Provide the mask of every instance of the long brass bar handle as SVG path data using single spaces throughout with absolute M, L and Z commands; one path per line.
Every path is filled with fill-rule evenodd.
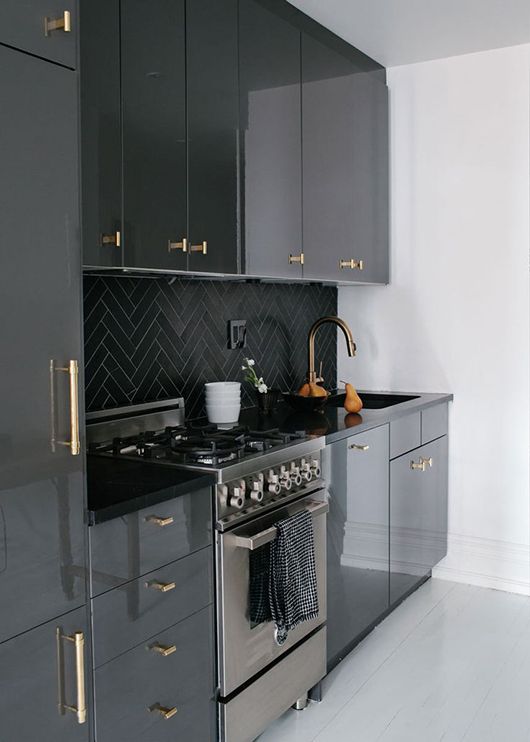
M 167 646 L 156 643 L 148 647 L 148 649 L 156 653 L 161 655 L 163 657 L 167 657 L 171 655 L 177 651 L 176 645 L 167 645 Z
M 160 591 L 160 592 L 165 593 L 175 589 L 177 583 L 173 582 L 165 583 L 154 580 L 153 581 L 145 582 L 145 587 Z
M 156 712 L 160 714 L 166 720 L 171 719 L 178 711 L 177 707 L 173 707 L 169 708 L 162 706 L 157 703 L 148 708 L 150 712 Z
M 44 18 L 44 36 L 49 37 L 51 31 L 58 30 L 62 30 L 67 33 L 71 32 L 71 15 L 70 11 L 65 10 L 61 18 L 52 19 L 47 17 Z
M 79 396 L 78 365 L 77 360 L 70 360 L 68 367 L 55 367 L 56 371 L 69 373 L 70 391 L 70 424 L 71 432 L 70 441 L 60 441 L 59 443 L 70 447 L 71 455 L 75 456 L 80 454 L 80 437 L 79 414 Z
M 58 646 L 59 676 L 59 711 L 62 713 L 67 710 L 76 714 L 78 723 L 82 724 L 86 723 L 87 717 L 85 679 L 85 667 L 84 658 L 85 640 L 83 632 L 76 632 L 72 635 L 63 635 L 58 627 L 56 633 Z M 76 678 L 76 690 L 77 702 L 76 706 L 65 704 L 63 697 L 63 679 L 62 652 L 60 646 L 60 640 L 68 641 L 74 644 L 75 648 Z
M 362 271 L 364 268 L 364 264 L 362 259 L 358 260 L 355 259 L 345 260 L 340 259 L 339 264 L 340 269 L 350 269 L 354 270 L 356 269 Z
M 203 241 L 201 244 L 193 245 L 193 243 L 190 247 L 190 252 L 199 252 L 204 255 L 208 254 L 207 253 L 207 241 Z

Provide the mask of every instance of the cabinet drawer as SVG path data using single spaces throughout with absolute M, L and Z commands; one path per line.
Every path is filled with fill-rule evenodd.
M 447 434 L 448 430 L 448 404 L 444 403 L 426 409 L 422 411 L 421 442 L 424 444 L 435 439 Z
M 394 458 L 421 445 L 421 413 L 417 412 L 397 419 L 390 423 L 390 458 Z
M 137 647 L 95 671 L 96 732 L 98 742 L 161 742 L 179 740 L 193 740 L 197 742 L 207 742 L 214 739 L 215 704 L 213 700 L 214 680 L 212 624 L 211 608 L 208 607 L 160 634 L 155 635 Z M 167 719 L 157 710 L 149 710 L 157 704 L 167 710 L 177 709 L 176 713 Z M 154 650 L 155 645 L 176 650 L 165 656 Z
M 76 68 L 77 28 L 77 5 L 75 0 L 20 0 L 3 0 L 0 4 L 0 42 L 43 58 L 72 68 Z M 45 20 L 54 21 L 63 19 L 65 11 L 70 14 L 70 32 L 65 32 L 63 28 L 51 29 L 45 35 Z
M 92 601 L 93 619 L 93 637 L 95 665 L 97 667 L 144 641 L 149 637 L 198 611 L 212 602 L 212 550 L 211 546 L 97 597 Z M 164 591 L 155 588 L 156 583 L 171 586 L 174 582 L 175 586 Z
M 94 526 L 89 529 L 91 557 L 91 594 L 95 596 L 161 567 L 211 544 L 211 490 L 206 488 Z

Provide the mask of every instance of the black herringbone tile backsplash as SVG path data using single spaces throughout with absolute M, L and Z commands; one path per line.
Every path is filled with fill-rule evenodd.
M 317 285 L 248 283 L 194 280 L 182 278 L 162 279 L 85 276 L 84 282 L 86 408 L 91 411 L 179 396 L 185 397 L 187 417 L 203 415 L 203 383 L 217 380 L 242 380 L 241 363 L 245 356 L 255 359 L 258 371 L 269 385 L 284 390 L 297 388 L 304 379 L 307 363 L 307 334 L 312 323 L 322 315 L 337 314 L 337 288 Z M 328 389 L 336 386 L 336 329 L 331 326 L 320 329 L 317 339 L 316 358 L 323 361 L 323 373 Z M 227 322 L 231 319 L 246 319 L 248 348 L 233 351 L 227 349 Z M 250 384 L 243 383 L 243 406 L 252 406 L 255 402 Z

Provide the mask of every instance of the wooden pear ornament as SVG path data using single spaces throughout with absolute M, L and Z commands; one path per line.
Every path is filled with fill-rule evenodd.
M 346 382 L 342 382 L 345 386 L 346 395 L 344 403 L 344 409 L 349 413 L 358 413 L 362 409 L 363 405 L 362 401 L 358 395 L 355 389 L 351 384 Z

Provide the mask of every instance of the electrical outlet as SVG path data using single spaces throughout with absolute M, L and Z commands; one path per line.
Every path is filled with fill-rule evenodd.
M 239 349 L 247 347 L 246 336 L 246 320 L 230 320 L 228 323 L 228 349 Z

